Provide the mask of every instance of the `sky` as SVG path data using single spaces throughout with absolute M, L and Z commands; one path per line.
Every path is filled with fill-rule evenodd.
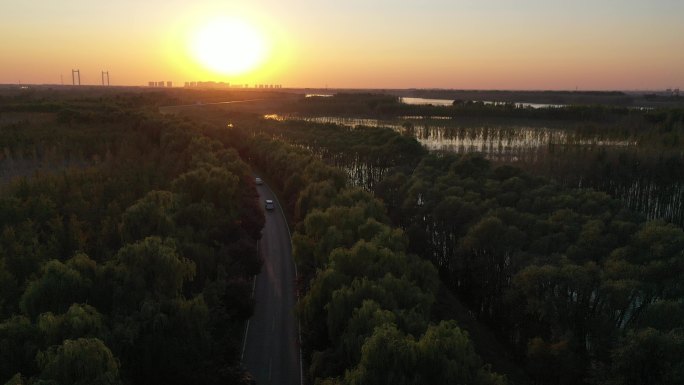
M 684 87 L 684 1 L 680 0 L 402 0 L 254 0 L 244 1 L 116 0 L 0 0 L 0 83 L 45 84 L 71 83 L 71 69 L 80 69 L 82 84 L 100 84 L 102 71 L 108 71 L 112 85 L 145 85 L 150 81 L 172 81 L 178 86 L 187 81 L 224 81 L 233 84 L 281 84 L 285 87 L 388 88 L 647 90 Z M 261 36 L 261 62 L 243 73 L 224 73 L 211 67 L 194 53 L 197 43 L 193 38 L 207 25 L 220 19 L 243 21 Z M 238 55 L 246 51 L 244 43 L 228 37 L 209 42 L 218 51 Z

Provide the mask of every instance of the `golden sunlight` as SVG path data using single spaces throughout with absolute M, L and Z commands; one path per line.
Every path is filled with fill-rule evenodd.
M 207 69 L 223 75 L 239 75 L 257 69 L 267 56 L 267 45 L 266 41 L 259 31 L 250 24 L 242 20 L 226 18 L 220 18 L 212 21 L 198 28 L 190 40 L 190 50 L 193 57 L 203 66 Z

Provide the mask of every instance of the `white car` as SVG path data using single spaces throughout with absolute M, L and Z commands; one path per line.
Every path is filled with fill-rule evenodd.
M 270 200 L 265 200 L 265 209 L 268 210 L 273 210 L 275 207 L 273 200 L 268 199 Z
M 263 180 L 259 177 L 256 177 L 255 180 L 255 184 L 257 185 L 261 185 L 263 184 Z

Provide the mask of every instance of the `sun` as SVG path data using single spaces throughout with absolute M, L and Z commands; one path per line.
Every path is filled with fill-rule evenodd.
M 266 41 L 259 31 L 250 24 L 243 20 L 227 18 L 220 18 L 207 23 L 196 30 L 190 42 L 190 50 L 194 58 L 207 69 L 223 75 L 240 75 L 256 69 L 263 63 L 267 54 L 267 46 Z

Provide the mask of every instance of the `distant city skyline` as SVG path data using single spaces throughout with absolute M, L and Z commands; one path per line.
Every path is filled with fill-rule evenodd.
M 192 4 L 178 0 L 136 2 L 128 0 L 111 3 L 76 0 L 49 3 L 41 0 L 4 0 L 0 6 L 0 33 L 5 37 L 0 45 L 0 83 L 71 84 L 71 70 L 79 70 L 82 85 L 101 85 L 105 71 L 112 85 L 146 85 L 151 81 L 172 81 L 176 87 L 191 81 L 212 81 L 236 84 L 280 84 L 284 87 L 337 88 L 397 88 L 580 90 L 658 90 L 684 88 L 684 1 L 675 0 L 636 1 L 632 0 L 577 1 L 437 0 L 396 2 L 387 0 L 307 1 L 197 1 Z M 247 41 L 220 37 L 205 44 L 223 56 L 200 60 L 193 50 L 199 43 L 192 41 L 198 30 L 223 16 L 253 26 L 256 35 Z M 206 60 L 240 60 L 254 50 L 262 56 L 241 73 L 223 74 Z

